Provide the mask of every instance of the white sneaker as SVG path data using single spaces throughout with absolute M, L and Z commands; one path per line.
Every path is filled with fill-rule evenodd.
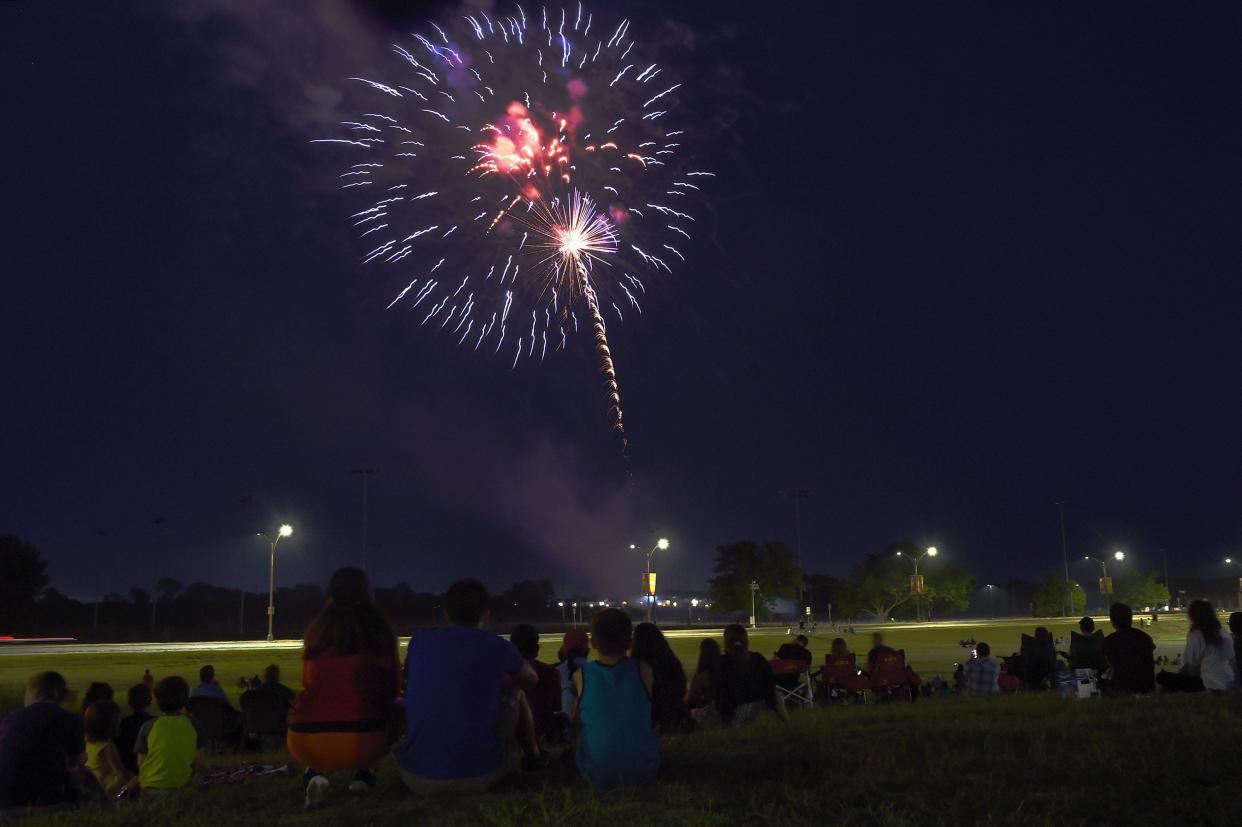
M 306 788 L 305 809 L 312 809 L 321 803 L 326 794 L 329 787 L 329 781 L 324 775 L 316 775 L 310 779 Z

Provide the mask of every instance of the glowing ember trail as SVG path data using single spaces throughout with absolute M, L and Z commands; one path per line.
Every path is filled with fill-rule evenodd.
M 431 23 L 407 44 L 395 44 L 392 77 L 347 79 L 365 103 L 336 133 L 315 140 L 350 156 L 337 185 L 359 201 L 348 218 L 362 240 L 362 262 L 381 267 L 377 277 L 390 291 L 389 311 L 408 310 L 423 327 L 432 324 L 455 338 L 458 346 L 504 354 L 511 364 L 562 349 L 579 326 L 576 309 L 587 311 L 614 422 L 626 453 L 628 444 L 606 320 L 623 321 L 623 308 L 640 314 L 646 276 L 670 276 L 694 230 L 693 208 L 712 173 L 697 168 L 687 150 L 688 131 L 673 122 L 686 87 L 668 79 L 661 64 L 640 58 L 627 19 L 603 27 L 580 3 L 570 7 L 542 8 L 530 16 L 517 4 L 501 18 L 473 9 L 450 26 Z

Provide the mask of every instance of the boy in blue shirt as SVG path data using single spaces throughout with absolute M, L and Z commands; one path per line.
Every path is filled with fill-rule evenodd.
M 627 657 L 634 630 L 629 616 L 618 608 L 607 608 L 596 614 L 592 624 L 591 645 L 598 657 L 572 675 L 578 704 L 575 716 L 579 729 L 575 756 L 578 771 L 596 788 L 654 782 L 661 759 L 651 722 L 651 695 L 654 674 L 648 665 Z

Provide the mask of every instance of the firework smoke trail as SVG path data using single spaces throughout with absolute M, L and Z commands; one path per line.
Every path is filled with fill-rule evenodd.
M 628 19 L 605 25 L 579 3 L 563 7 L 542 7 L 530 15 L 518 4 L 504 17 L 469 9 L 452 24 L 431 23 L 405 44 L 392 44 L 394 77 L 349 77 L 348 82 L 367 102 L 335 134 L 314 140 L 352 156 L 338 179 L 341 190 L 360 199 L 348 218 L 363 243 L 362 262 L 379 267 L 388 311 L 409 310 L 420 325 L 431 325 L 453 336 L 457 346 L 494 353 L 512 364 L 562 349 L 579 325 L 577 307 L 587 311 L 616 429 L 629 451 L 606 320 L 623 321 L 622 308 L 641 314 L 646 276 L 669 276 L 694 228 L 693 207 L 711 173 L 696 168 L 686 150 L 687 130 L 673 122 L 685 88 L 665 75 L 663 66 L 638 54 Z

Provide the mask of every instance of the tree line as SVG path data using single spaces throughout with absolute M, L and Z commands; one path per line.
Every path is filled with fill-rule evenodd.
M 761 619 L 777 615 L 778 601 L 785 600 L 811 607 L 816 617 L 823 618 L 830 605 L 833 619 L 929 619 L 958 615 L 973 607 L 980 613 L 1059 617 L 1065 609 L 1067 591 L 1072 591 L 1071 615 L 1084 613 L 1088 596 L 1082 585 L 1072 580 L 1068 590 L 1063 573 L 1050 573 L 1038 584 L 1012 580 L 984 593 L 974 575 L 955 564 L 936 558 L 921 559 L 922 591 L 915 590 L 911 560 L 919 558 L 925 550 L 908 540 L 890 543 L 857 563 L 845 577 L 803 573 L 796 557 L 784 542 L 741 540 L 718 546 L 710 592 L 715 612 L 750 614 L 752 583 L 756 584 L 754 610 Z M 1137 609 L 1167 605 L 1171 596 L 1159 573 L 1128 570 L 1114 573 L 1114 593 L 1107 602 L 1122 601 Z M 1097 595 L 1091 601 L 1093 608 L 1101 603 Z

